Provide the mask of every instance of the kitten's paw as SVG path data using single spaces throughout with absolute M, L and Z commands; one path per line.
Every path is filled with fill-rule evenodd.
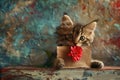
M 93 68 L 100 69 L 104 67 L 104 63 L 102 61 L 96 60 L 92 60 L 91 63 L 90 67 Z
M 58 69 L 62 69 L 63 68 L 65 64 L 63 59 L 62 58 L 58 58 L 57 60 L 56 58 L 55 64 L 55 68 Z

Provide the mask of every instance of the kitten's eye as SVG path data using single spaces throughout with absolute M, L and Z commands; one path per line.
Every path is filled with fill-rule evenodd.
M 84 35 L 83 37 L 82 35 L 80 38 L 81 41 L 84 41 L 85 39 Z

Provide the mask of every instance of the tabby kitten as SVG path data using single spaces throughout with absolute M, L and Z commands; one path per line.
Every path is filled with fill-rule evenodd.
M 60 26 L 58 26 L 56 30 L 57 36 L 57 42 L 58 46 L 77 46 L 88 48 L 93 41 L 94 37 L 94 32 L 96 28 L 97 22 L 97 20 L 95 20 L 85 25 L 80 25 L 82 24 L 76 23 L 74 24 L 70 17 L 66 14 L 64 14 L 62 18 L 62 22 L 61 22 Z M 104 66 L 103 62 L 98 60 L 91 60 L 91 58 L 88 64 L 90 64 L 89 67 L 94 68 L 103 68 Z M 63 68 L 65 64 L 65 62 L 63 58 L 57 58 L 55 62 L 55 67 L 61 69 L 59 68 Z M 82 60 L 87 60 L 88 58 L 86 57 L 89 57 L 84 55 L 84 58 L 87 58 Z M 85 51 L 83 48 L 84 52 L 83 54 L 87 54 L 89 52 L 85 52 Z M 84 65 L 83 66 L 84 68 Z

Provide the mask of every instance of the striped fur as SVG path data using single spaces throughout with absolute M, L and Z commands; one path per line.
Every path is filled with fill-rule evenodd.
M 95 28 L 96 30 L 97 20 L 95 20 L 85 25 L 82 25 L 78 23 L 73 23 L 72 19 L 66 14 L 64 14 L 62 18 L 61 25 L 57 27 L 56 31 L 57 35 L 57 42 L 58 46 L 71 46 L 75 45 L 80 46 L 91 46 L 89 45 L 93 42 L 95 34 L 94 36 L 94 34 Z M 90 67 L 93 68 L 103 68 L 104 66 L 103 62 L 98 60 L 92 60 L 90 61 L 91 63 Z M 63 59 L 57 59 L 56 62 L 57 60 L 56 64 L 57 68 L 61 68 L 65 65 L 63 65 L 64 63 Z

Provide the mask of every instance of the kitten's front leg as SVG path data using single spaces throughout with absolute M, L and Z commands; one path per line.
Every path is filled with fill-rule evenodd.
M 100 69 L 104 67 L 104 63 L 102 61 L 96 60 L 92 60 L 91 62 L 91 66 L 89 67 L 93 68 Z
M 57 69 L 62 69 L 64 67 L 65 63 L 64 64 L 64 59 L 60 58 L 58 58 L 55 60 L 54 67 Z

